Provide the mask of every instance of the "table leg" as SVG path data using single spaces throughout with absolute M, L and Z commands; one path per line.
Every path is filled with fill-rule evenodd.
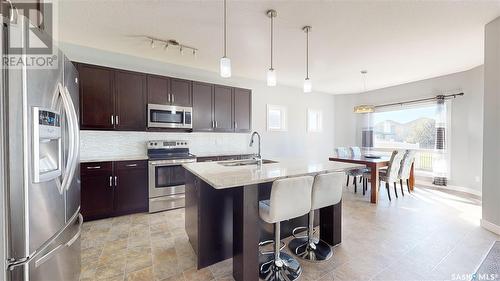
M 370 165 L 368 166 L 371 170 L 371 203 L 377 204 L 378 200 L 379 177 L 378 165 Z
M 414 164 L 413 162 L 411 168 L 410 172 L 410 176 L 409 180 L 410 186 L 410 190 L 413 191 L 414 189 L 415 184 L 414 169 Z
M 320 209 L 320 239 L 332 246 L 337 245 L 341 243 L 342 225 L 342 201 L 335 205 L 325 207 Z
M 259 225 L 258 188 L 258 185 L 250 185 L 241 187 L 235 188 L 233 195 L 233 276 L 236 281 L 252 281 L 259 280 L 258 263 Z

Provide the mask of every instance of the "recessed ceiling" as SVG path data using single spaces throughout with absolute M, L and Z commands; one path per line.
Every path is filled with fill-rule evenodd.
M 310 42 L 310 73 L 314 90 L 334 94 L 359 92 L 363 88 L 360 70 L 367 69 L 367 89 L 375 89 L 467 70 L 483 63 L 484 25 L 500 15 L 500 1 L 232 1 L 228 1 L 228 56 L 232 61 L 233 75 L 265 81 L 269 62 L 270 22 L 265 12 L 272 7 L 279 13 L 275 21 L 275 64 L 279 84 L 301 87 L 305 74 L 305 35 L 301 28 L 305 25 L 311 25 Z M 61 1 L 59 5 L 59 39 L 64 42 L 121 53 L 217 72 L 219 59 L 222 55 L 222 1 L 174 1 L 146 0 L 140 1 L 94 0 L 90 1 Z M 150 43 L 137 35 L 145 35 L 166 39 L 173 39 L 201 50 L 196 57 L 186 54 L 182 56 L 175 50 L 151 49 Z

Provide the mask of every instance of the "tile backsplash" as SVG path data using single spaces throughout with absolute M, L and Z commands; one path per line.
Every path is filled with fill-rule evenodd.
M 146 141 L 153 140 L 186 140 L 190 142 L 190 152 L 198 156 L 233 154 L 253 153 L 255 148 L 249 147 L 250 134 L 232 133 L 173 133 L 151 132 L 128 132 L 106 131 L 94 131 L 82 130 L 80 133 L 81 142 L 80 155 L 81 160 L 92 159 L 100 159 L 136 156 L 143 156 L 147 154 L 146 149 Z

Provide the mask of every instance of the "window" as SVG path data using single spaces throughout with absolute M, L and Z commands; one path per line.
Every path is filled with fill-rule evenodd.
M 285 131 L 287 130 L 287 126 L 286 122 L 287 118 L 286 113 L 286 107 L 278 105 L 269 105 L 268 103 L 267 108 L 267 130 L 270 131 Z
M 318 110 L 308 109 L 307 112 L 307 131 L 310 132 L 322 132 L 322 111 Z
M 406 108 L 401 110 L 397 110 L 373 113 L 374 137 L 374 146 L 377 148 L 397 148 L 420 149 L 434 149 L 435 141 L 436 105 L 427 105 L 422 107 Z
M 413 149 L 417 151 L 415 162 L 415 169 L 421 174 L 424 172 L 432 172 L 436 161 L 435 151 L 436 133 L 436 104 L 425 104 L 396 110 L 377 112 L 373 113 L 373 142 L 374 150 L 389 153 L 394 149 Z M 449 132 L 445 134 L 449 137 Z M 450 118 L 448 114 L 447 118 Z

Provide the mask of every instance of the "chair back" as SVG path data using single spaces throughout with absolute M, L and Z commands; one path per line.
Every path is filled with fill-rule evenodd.
M 279 222 L 298 217 L 309 213 L 311 209 L 311 203 L 312 187 L 314 179 L 312 176 L 302 176 L 300 177 L 294 177 L 276 180 L 273 182 L 269 205 L 269 219 L 273 222 Z
M 324 207 L 334 205 L 340 202 L 342 195 L 342 190 L 344 182 L 345 176 L 345 172 L 331 172 L 333 173 L 320 174 L 315 176 L 313 185 L 312 190 L 312 210 L 320 209 Z
M 360 147 L 350 147 L 351 155 L 354 157 L 361 157 L 361 151 Z
M 406 150 L 406 151 L 402 160 L 401 161 L 401 166 L 399 172 L 399 178 L 402 179 L 409 179 L 410 175 L 411 167 L 414 162 L 416 151 L 412 150 Z
M 335 150 L 335 151 L 337 155 L 337 157 L 344 158 L 348 158 L 350 157 L 350 153 L 348 148 L 344 147 L 337 147 Z
M 391 156 L 389 164 L 387 169 L 387 173 L 386 178 L 387 176 L 386 182 L 395 182 L 398 180 L 400 168 L 401 166 L 401 162 L 405 154 L 405 150 L 394 150 Z

